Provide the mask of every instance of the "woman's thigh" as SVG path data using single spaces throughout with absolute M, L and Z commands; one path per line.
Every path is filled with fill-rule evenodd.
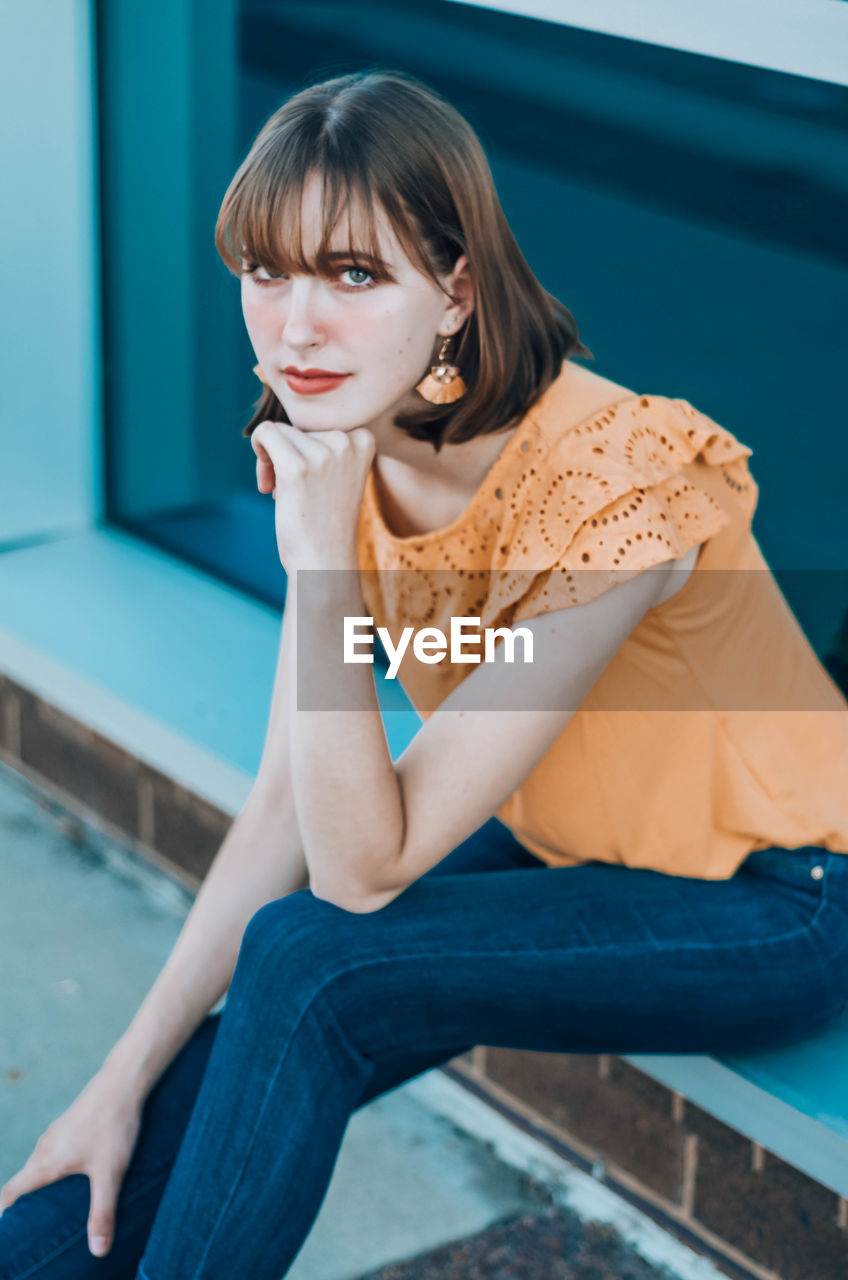
M 548 870 L 548 865 L 524 848 L 507 827 L 496 818 L 491 818 L 454 849 L 421 878 L 428 879 L 445 875 L 453 875 L 465 872 L 484 872 L 526 869 Z
M 759 1048 L 800 1039 L 842 1012 L 848 993 L 848 858 L 819 849 L 765 851 L 754 856 L 729 880 L 706 880 L 596 862 L 571 867 L 500 869 L 498 874 L 469 870 L 422 877 L 380 911 L 348 913 L 303 891 L 264 907 L 249 924 L 243 945 L 241 996 L 250 998 L 252 972 L 257 973 L 256 999 L 272 1018 L 274 989 L 305 1007 L 314 1001 L 327 1007 L 355 1050 L 375 1063 L 399 1055 L 455 1050 L 475 1044 L 569 1052 L 715 1053 Z
M 425 879 L 474 871 L 492 872 L 525 869 L 547 870 L 547 864 L 525 849 L 499 820 L 492 818 L 425 874 Z M 474 1047 L 473 1043 L 464 1042 L 427 1050 L 415 1049 L 405 1051 L 395 1048 L 392 1053 L 374 1058 L 374 1071 L 358 1103 L 357 1110 L 371 1101 L 415 1076 L 442 1064 Z
M 77 1280 L 93 1271 L 107 1280 L 134 1277 L 160 1200 L 185 1132 L 218 1028 L 219 1015 L 208 1016 L 163 1075 L 145 1105 L 138 1143 L 123 1183 L 117 1210 L 117 1239 L 107 1260 L 95 1260 L 88 1251 L 86 1228 L 89 1205 L 89 1183 L 84 1175 L 71 1175 L 21 1197 L 0 1219 L 0 1280 Z M 527 852 L 501 823 L 492 818 L 427 874 L 439 878 L 460 872 L 514 870 L 522 866 L 546 869 L 544 864 Z M 359 1105 L 461 1051 L 466 1046 L 457 1046 L 454 1052 L 399 1053 L 383 1056 Z

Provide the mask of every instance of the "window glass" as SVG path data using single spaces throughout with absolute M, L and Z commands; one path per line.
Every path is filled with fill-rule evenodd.
M 239 310 L 238 287 L 213 250 L 214 217 L 230 176 L 266 117 L 291 93 L 315 79 L 373 66 L 405 68 L 440 89 L 470 119 L 486 146 L 508 218 L 536 275 L 574 312 L 599 372 L 639 391 L 686 398 L 753 447 L 752 469 L 762 489 L 754 531 L 815 648 L 831 665 L 848 605 L 848 532 L 844 516 L 848 462 L 844 386 L 848 269 L 848 93 L 846 87 L 472 6 L 433 2 L 358 3 L 354 20 L 346 3 L 231 0 L 214 24 L 192 13 L 203 6 L 173 4 L 162 19 L 170 29 L 130 30 L 119 6 L 101 6 L 109 518 L 271 603 L 282 602 L 285 581 L 275 551 L 271 499 L 256 492 L 253 450 L 240 432 L 260 391 Z

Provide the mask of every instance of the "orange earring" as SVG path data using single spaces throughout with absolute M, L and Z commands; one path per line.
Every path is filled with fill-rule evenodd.
M 258 363 L 253 369 L 254 374 L 256 375 L 263 384 L 267 385 L 267 380 L 261 367 Z
M 447 352 L 452 338 L 446 337 L 442 342 L 436 364 L 432 366 L 427 376 L 416 386 L 416 390 L 430 403 L 443 404 L 451 403 L 462 397 L 468 389 L 461 377 L 459 367 L 446 363 Z

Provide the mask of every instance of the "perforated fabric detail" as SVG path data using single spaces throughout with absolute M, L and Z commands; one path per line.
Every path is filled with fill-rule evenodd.
M 741 515 L 750 522 L 759 492 L 747 466 L 752 450 L 683 401 L 643 397 L 570 432 L 550 451 L 540 472 L 540 483 L 529 493 L 503 567 L 517 570 L 524 564 L 546 568 L 534 577 L 513 613 L 514 622 L 544 611 L 585 603 L 645 569 L 675 559 L 708 540 Z M 704 483 L 707 469 L 722 476 L 721 500 L 712 492 L 717 485 Z
M 746 464 L 752 450 L 685 401 L 656 396 L 632 396 L 558 436 L 549 415 L 537 418 L 531 413 L 507 445 L 463 515 L 444 530 L 398 538 L 385 526 L 371 475 L 365 492 L 359 559 L 363 568 L 417 570 L 414 574 L 387 575 L 382 582 L 382 599 L 372 601 L 386 616 L 405 617 L 411 625 L 438 625 L 448 598 L 451 613 L 481 616 L 481 626 L 507 625 L 536 613 L 583 603 L 647 567 L 677 558 L 730 523 L 729 506 L 750 519 L 759 492 Z M 698 478 L 705 468 L 723 477 L 722 502 Z

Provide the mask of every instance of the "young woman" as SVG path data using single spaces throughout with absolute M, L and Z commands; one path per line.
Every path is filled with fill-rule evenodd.
M 317 83 L 294 96 L 265 124 L 225 196 L 217 228 L 218 251 L 241 280 L 243 312 L 265 388 L 248 434 L 257 456 L 257 486 L 275 500 L 277 546 L 289 585 L 267 739 L 256 784 L 219 853 L 163 973 L 100 1070 L 2 1191 L 0 1277 L 280 1280 L 318 1214 L 351 1113 L 379 1094 L 477 1044 L 560 1052 L 720 1053 L 787 1043 L 833 1020 L 848 1002 L 848 709 L 785 605 L 750 530 L 758 489 L 746 466 L 751 450 L 684 400 L 636 392 L 573 363 L 586 355 L 570 312 L 537 283 L 507 227 L 480 144 L 464 118 L 428 87 L 401 73 L 368 72 Z M 388 750 L 370 665 L 339 660 L 344 619 L 371 618 L 396 649 L 405 627 L 442 629 L 461 616 L 502 634 L 487 662 L 464 662 L 422 645 L 405 651 L 398 670 L 425 723 L 394 763 Z M 533 662 L 505 658 L 521 628 L 533 639 Z M 229 987 L 221 1016 L 208 1013 Z

